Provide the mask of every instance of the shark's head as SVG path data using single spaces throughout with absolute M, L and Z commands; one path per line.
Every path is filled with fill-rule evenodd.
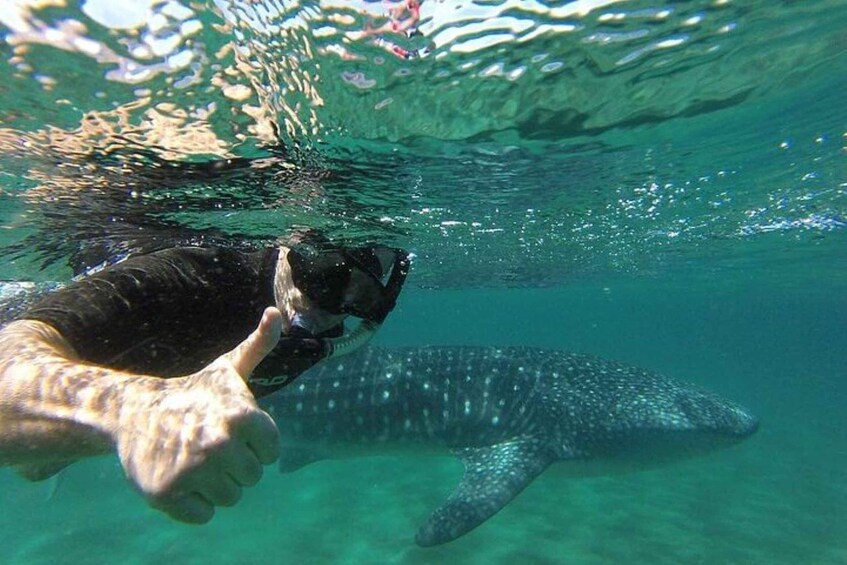
M 712 437 L 719 445 L 730 445 L 738 442 L 748 437 L 757 431 L 759 424 L 758 419 L 741 406 L 712 394 L 693 389 L 688 389 L 678 395 L 674 403 L 677 414 L 686 420 L 689 427 L 699 433 Z
M 758 419 L 738 405 L 711 394 L 694 389 L 680 389 L 669 398 L 661 398 L 639 414 L 638 418 L 625 422 L 626 426 L 617 430 L 619 440 L 623 440 L 627 447 L 618 449 L 617 454 L 639 464 L 659 464 L 701 455 L 733 445 L 752 435 L 758 428 Z
M 627 368 L 626 375 L 609 374 L 599 379 L 593 379 L 589 386 L 569 386 L 558 394 L 571 394 L 565 410 L 559 412 L 564 456 L 611 461 L 624 464 L 624 469 L 648 467 L 700 455 L 738 443 L 756 432 L 759 424 L 757 418 L 739 405 L 694 387 L 656 375 Z

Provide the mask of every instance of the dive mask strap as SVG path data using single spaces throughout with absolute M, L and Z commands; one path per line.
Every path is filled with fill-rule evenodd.
M 410 266 L 410 254 L 403 250 L 396 248 L 393 251 L 395 255 L 395 259 L 390 277 L 384 288 L 384 292 L 380 311 L 376 313 L 373 321 L 379 324 L 383 322 L 390 312 L 394 309 L 395 305 L 409 272 Z

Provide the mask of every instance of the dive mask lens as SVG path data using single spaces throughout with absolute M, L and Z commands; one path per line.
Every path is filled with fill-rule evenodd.
M 410 262 L 408 253 L 399 249 L 376 246 L 325 252 L 313 257 L 306 257 L 293 250 L 289 252 L 289 262 L 292 268 L 292 278 L 295 286 L 309 298 L 315 306 L 331 314 L 348 314 L 376 323 L 382 323 L 394 306 L 407 276 Z M 387 272 L 380 258 L 380 254 L 387 263 L 390 256 L 394 256 L 387 282 L 382 282 Z
M 364 276 L 364 282 L 357 285 L 351 292 L 353 298 L 342 307 L 344 312 L 374 323 L 381 324 L 394 307 L 403 285 L 409 269 L 409 254 L 399 249 L 380 247 L 378 248 L 366 248 L 370 254 L 365 256 L 371 259 L 367 264 L 361 260 L 362 252 L 357 249 L 358 254 L 349 253 L 348 258 Z M 378 252 L 392 254 L 394 258 L 387 282 L 383 284 L 384 271 L 377 255 Z
M 351 275 L 351 269 L 341 252 L 334 251 L 308 257 L 294 250 L 289 250 L 288 259 L 291 270 L 293 283 L 316 307 L 333 314 L 341 314 L 345 292 L 350 283 Z

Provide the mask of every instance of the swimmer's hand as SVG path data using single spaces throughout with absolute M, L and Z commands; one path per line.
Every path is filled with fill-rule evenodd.
M 148 379 L 127 385 L 114 438 L 120 460 L 129 478 L 153 506 L 177 520 L 190 523 L 205 523 L 213 517 L 216 506 L 232 506 L 240 499 L 243 487 L 256 485 L 262 474 L 262 466 L 276 461 L 279 456 L 279 440 L 277 427 L 271 417 L 259 408 L 245 383 L 254 369 L 279 341 L 283 321 L 280 311 L 273 307 L 266 309 L 257 329 L 238 346 L 195 374 L 175 379 Z

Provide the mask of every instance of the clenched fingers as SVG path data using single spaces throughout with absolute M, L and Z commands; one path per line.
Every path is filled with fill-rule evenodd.
M 208 499 L 195 492 L 191 492 L 177 496 L 151 501 L 151 506 L 165 513 L 175 520 L 186 523 L 193 524 L 204 524 L 210 521 L 214 515 L 215 511 L 214 506 Z
M 272 418 L 264 411 L 257 409 L 247 417 L 240 421 L 234 430 L 236 437 L 240 438 L 253 453 L 260 463 L 264 465 L 271 464 L 279 458 L 280 452 L 278 428 Z
M 253 486 L 258 483 L 262 476 L 263 472 L 263 468 L 254 452 L 243 443 L 239 442 L 233 442 L 227 449 L 220 454 L 220 465 L 223 470 L 228 473 L 237 484 L 244 487 L 248 487 Z

